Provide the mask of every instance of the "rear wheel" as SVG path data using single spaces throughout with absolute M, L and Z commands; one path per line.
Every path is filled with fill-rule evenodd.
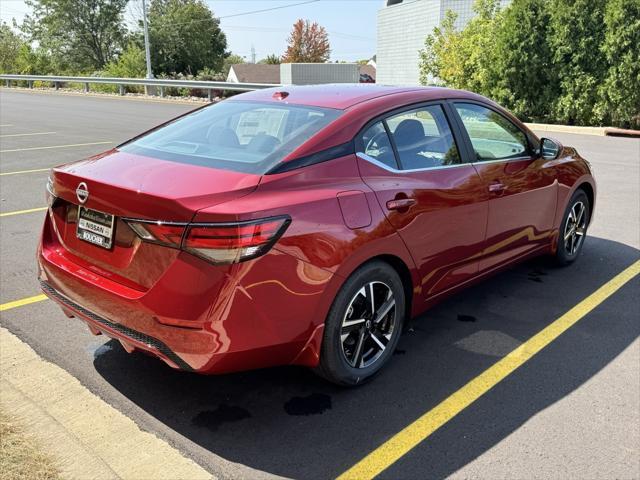
M 402 328 L 405 312 L 405 296 L 402 282 L 396 271 L 385 262 L 375 261 L 365 265 L 358 270 L 347 280 L 335 299 L 326 321 L 320 363 L 316 372 L 331 382 L 343 385 L 355 385 L 365 381 L 377 373 L 388 361 L 396 347 Z
M 556 258 L 557 262 L 561 265 L 567 265 L 576 260 L 582 249 L 586 235 L 587 228 L 590 218 L 590 205 L 589 200 L 586 194 L 583 190 L 577 190 L 573 195 L 569 202 L 560 228 Z

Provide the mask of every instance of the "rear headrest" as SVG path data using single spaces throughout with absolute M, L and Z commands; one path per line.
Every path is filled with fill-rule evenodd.
M 425 136 L 424 128 L 421 122 L 415 119 L 406 119 L 400 122 L 393 133 L 394 140 L 399 149 L 403 147 L 410 147 L 423 141 Z

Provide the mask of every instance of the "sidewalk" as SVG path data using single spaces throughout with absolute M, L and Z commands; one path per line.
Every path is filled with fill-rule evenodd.
M 634 138 L 640 138 L 640 130 L 633 130 L 610 127 L 591 127 L 551 124 L 529 123 L 525 123 L 526 126 L 532 130 L 543 132 L 555 132 L 575 134 L 585 135 L 606 136 L 620 136 Z
M 544 132 L 556 132 L 577 134 L 586 135 L 604 136 L 606 128 L 604 127 L 589 127 L 577 126 L 561 125 L 551 124 L 529 123 L 525 123 L 526 126 L 532 130 Z
M 46 452 L 56 460 L 56 464 L 64 479 L 213 479 L 212 475 L 164 441 L 149 433 L 141 431 L 134 422 L 85 388 L 77 379 L 61 368 L 40 358 L 30 347 L 5 329 L 0 327 L 0 403 L 3 409 L 19 420 L 25 431 L 35 437 Z

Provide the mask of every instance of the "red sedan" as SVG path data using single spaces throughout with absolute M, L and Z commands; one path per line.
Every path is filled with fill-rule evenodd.
M 157 356 L 173 368 L 202 373 L 217 373 L 288 364 L 310 366 L 330 381 L 346 385 L 359 384 L 373 375 L 391 358 L 405 322 L 453 292 L 514 263 L 536 255 L 553 255 L 560 264 L 569 264 L 579 256 L 594 207 L 595 185 L 589 165 L 575 150 L 550 139 L 540 139 L 500 106 L 477 94 L 439 88 L 325 85 L 255 91 L 193 111 L 97 156 L 54 168 L 47 184 L 49 207 L 38 252 L 39 276 L 44 292 L 61 305 L 66 315 L 84 320 L 95 335 L 103 333 L 118 340 L 127 351 L 142 350 Z

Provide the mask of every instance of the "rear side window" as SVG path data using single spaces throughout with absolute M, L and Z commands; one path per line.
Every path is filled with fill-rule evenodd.
M 335 109 L 255 102 L 227 101 L 205 108 L 183 117 L 119 147 L 123 151 L 177 162 L 256 174 L 264 174 L 317 132 L 339 117 L 342 111 Z
M 500 114 L 488 108 L 476 104 L 456 103 L 455 107 L 469 136 L 478 161 L 487 161 L 522 157 L 530 155 L 530 151 L 527 137 L 516 125 Z

